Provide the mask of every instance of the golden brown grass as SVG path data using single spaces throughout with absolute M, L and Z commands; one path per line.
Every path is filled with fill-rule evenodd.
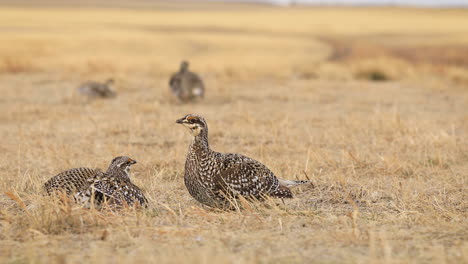
M 283 9 L 260 7 L 256 12 L 239 9 L 214 11 L 210 10 L 43 9 L 0 8 L 0 92 L 0 134 L 2 138 L 0 164 L 0 211 L 0 263 L 305 263 L 459 263 L 468 262 L 468 189 L 468 126 L 466 82 L 466 65 L 443 61 L 432 64 L 398 52 L 423 45 L 434 45 L 433 50 L 466 44 L 466 11 L 458 10 L 293 8 Z M 290 179 L 310 177 L 313 184 L 294 188 L 295 199 L 268 201 L 264 204 L 246 204 L 244 210 L 225 212 L 204 208 L 190 197 L 183 184 L 183 166 L 190 135 L 174 121 L 186 113 L 201 113 L 209 123 L 211 148 L 224 152 L 239 152 L 259 160 L 268 165 L 278 176 Z M 133 179 L 148 195 L 152 205 L 146 211 L 100 212 L 42 197 L 41 184 L 61 170 L 81 166 L 105 168 L 115 155 L 127 155 L 139 161 L 133 171 Z M 207 99 L 199 104 L 178 104 L 168 99 L 167 75 L 176 69 L 180 59 L 191 59 L 193 67 L 206 79 Z M 76 86 L 86 78 L 102 79 L 113 76 L 116 80 L 119 96 L 113 100 L 86 101 L 75 93 Z M 354 79 L 376 68 L 391 78 L 386 83 Z M 335 56 L 341 42 L 349 43 L 345 56 Z M 374 47 L 378 55 L 371 57 L 372 49 L 360 50 L 355 42 Z

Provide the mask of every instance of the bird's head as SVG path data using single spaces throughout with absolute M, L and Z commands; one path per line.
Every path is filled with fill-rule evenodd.
M 114 85 L 115 83 L 114 79 L 110 78 L 111 79 L 106 80 L 105 85 L 100 87 L 100 91 L 104 97 L 108 97 L 111 98 L 116 96 L 118 94 L 116 94 Z
M 138 162 L 126 156 L 119 156 L 114 158 L 109 166 L 108 171 L 121 171 L 125 172 L 128 177 L 130 177 L 130 167 Z
M 180 71 L 182 72 L 186 72 L 188 70 L 189 66 L 189 62 L 184 60 L 184 61 L 181 62 L 180 67 Z
M 189 114 L 177 120 L 176 119 L 176 123 L 181 124 L 188 128 L 192 135 L 196 137 L 197 136 L 204 131 L 206 132 L 207 130 L 207 125 L 205 119 L 201 116 L 194 114 Z

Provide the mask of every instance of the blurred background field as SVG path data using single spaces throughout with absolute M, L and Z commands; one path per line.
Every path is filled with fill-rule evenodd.
M 282 7 L 261 4 L 182 1 L 2 1 L 0 7 L 0 133 L 3 140 L 0 146 L 0 190 L 11 194 L 0 196 L 0 263 L 131 263 L 136 262 L 195 263 L 468 263 L 468 172 L 468 9 L 435 9 L 384 7 L 318 7 L 297 5 Z M 255 204 L 241 212 L 219 212 L 204 208 L 190 197 L 183 184 L 184 160 L 191 136 L 174 121 L 188 113 L 201 113 L 209 122 L 211 147 L 216 151 L 242 153 L 263 162 L 281 177 L 293 179 L 311 178 L 313 185 L 294 188 L 295 199 Z M 105 168 L 113 156 L 127 155 L 140 162 L 134 166 L 133 180 L 149 195 L 152 204 L 148 210 L 116 214 L 82 209 L 78 206 L 61 206 L 41 196 L 41 183 L 64 169 L 80 166 Z M 168 79 L 183 59 L 191 61 L 191 68 L 203 77 L 207 88 L 205 100 L 197 104 L 179 104 L 169 97 Z M 113 100 L 87 100 L 76 94 L 76 87 L 85 80 L 104 80 L 111 77 L 116 80 L 118 97 Z M 22 201 L 30 209 L 22 210 Z
M 412 78 L 421 74 L 432 75 L 436 74 L 457 82 L 467 83 L 466 68 L 467 64 L 468 22 L 466 10 L 444 9 L 363 8 L 297 7 L 281 8 L 264 5 L 206 3 L 198 5 L 192 2 L 156 2 L 148 8 L 92 8 L 88 6 L 77 8 L 67 6 L 51 8 L 5 7 L 0 10 L 1 40 L 0 53 L 0 72 L 33 72 L 50 71 L 82 75 L 102 73 L 140 73 L 165 76 L 175 69 L 180 58 L 188 58 L 194 61 L 198 70 L 218 76 L 246 79 L 263 77 L 290 78 L 290 76 L 344 79 L 365 77 L 374 72 L 391 79 Z

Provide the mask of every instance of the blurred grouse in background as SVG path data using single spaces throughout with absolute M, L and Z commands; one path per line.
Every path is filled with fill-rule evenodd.
M 200 98 L 204 98 L 205 88 L 204 83 L 200 77 L 195 73 L 188 71 L 189 63 L 186 61 L 182 61 L 181 63 L 179 72 L 173 74 L 170 79 L 169 83 L 172 94 L 182 102 L 187 102 L 194 101 Z
M 112 79 L 107 79 L 105 83 L 90 81 L 84 83 L 78 87 L 78 92 L 81 94 L 90 98 L 112 98 L 116 97 L 116 93 L 114 89 L 113 88 L 114 84 L 114 80 Z

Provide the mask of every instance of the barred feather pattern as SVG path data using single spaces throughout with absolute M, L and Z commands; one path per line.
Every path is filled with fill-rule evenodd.
M 49 195 L 55 192 L 63 192 L 69 195 L 78 191 L 88 188 L 90 184 L 87 180 L 95 178 L 104 173 L 99 169 L 95 169 L 87 168 L 81 167 L 83 168 L 75 168 L 64 171 L 58 174 L 47 181 L 43 186 L 45 190 Z
M 145 207 L 149 202 L 139 187 L 132 183 L 129 175 L 130 166 L 137 162 L 125 156 L 121 156 L 113 159 L 106 172 L 102 172 L 100 169 L 79 168 L 68 170 L 60 173 L 52 178 L 44 184 L 44 188 L 49 195 L 55 192 L 64 192 L 68 195 L 72 196 L 77 202 L 89 207 L 93 201 L 98 208 L 105 202 L 113 207 L 132 206 L 137 203 Z
M 208 128 L 203 118 L 199 116 L 197 116 L 202 124 L 203 128 L 199 134 L 195 136 L 189 148 L 185 166 L 184 182 L 190 194 L 198 201 L 206 205 L 213 207 L 225 207 L 229 206 L 229 200 L 240 195 L 247 198 L 253 198 L 261 200 L 265 195 L 273 197 L 284 198 L 293 198 L 292 192 L 286 185 L 280 184 L 285 180 L 280 180 L 263 164 L 255 160 L 240 154 L 230 153 L 221 153 L 211 150 L 208 143 Z M 286 181 L 298 184 L 306 183 L 308 181 Z

